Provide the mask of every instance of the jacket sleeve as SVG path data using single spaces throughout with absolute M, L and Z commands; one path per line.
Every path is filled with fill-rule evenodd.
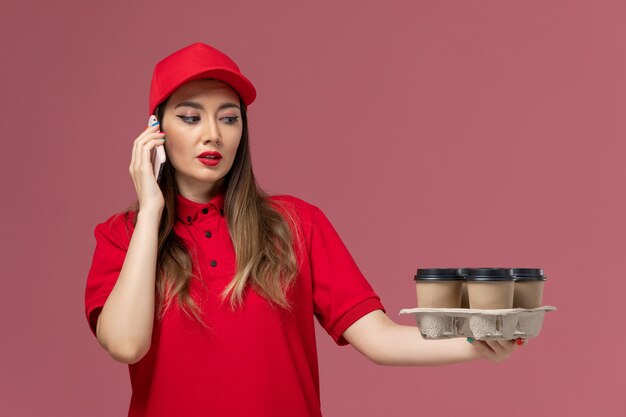
M 370 312 L 379 309 L 385 311 L 380 299 L 359 269 L 350 253 L 326 215 L 318 208 L 314 206 L 314 212 L 309 251 L 309 256 L 311 261 L 313 289 L 314 313 L 320 324 L 339 346 L 347 345 L 348 341 L 342 336 L 343 332 L 361 317 Z
M 97 225 L 94 230 L 96 245 L 87 279 L 85 291 L 85 313 L 90 329 L 95 337 L 97 320 L 102 308 L 114 286 L 118 278 L 123 265 L 130 241 L 132 230 L 128 230 L 127 227 L 132 228 L 132 224 L 128 222 L 123 213 L 117 213 L 104 222 Z

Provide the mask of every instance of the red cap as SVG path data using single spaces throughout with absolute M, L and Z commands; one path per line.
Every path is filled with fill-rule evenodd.
M 214 78 L 226 82 L 237 91 L 246 106 L 250 105 L 256 98 L 256 91 L 252 83 L 241 73 L 237 64 L 224 53 L 211 46 L 200 42 L 196 42 L 173 53 L 156 64 L 152 78 L 149 99 L 149 115 L 154 114 L 155 108 L 179 87 L 187 82 L 202 78 Z

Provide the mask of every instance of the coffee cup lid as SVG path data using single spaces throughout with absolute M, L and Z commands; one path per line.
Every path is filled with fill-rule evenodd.
M 516 281 L 544 280 L 547 280 L 542 269 L 528 268 L 512 268 L 511 273 L 514 277 Z
M 513 281 L 514 279 L 510 268 L 465 268 L 466 274 L 466 281 Z
M 417 269 L 417 273 L 414 278 L 415 281 L 445 281 L 460 280 L 464 280 L 464 276 L 459 272 L 459 268 L 425 268 L 423 269 Z

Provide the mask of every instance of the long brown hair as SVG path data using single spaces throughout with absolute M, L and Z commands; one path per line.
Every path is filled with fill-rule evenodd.
M 242 135 L 232 167 L 223 179 L 224 195 L 224 213 L 236 255 L 236 274 L 220 295 L 223 303 L 228 297 L 232 311 L 243 304 L 243 293 L 248 283 L 272 305 L 292 310 L 286 296 L 287 290 L 294 281 L 298 273 L 298 263 L 293 244 L 302 245 L 295 213 L 285 204 L 282 212 L 273 206 L 278 200 L 270 202 L 267 193 L 258 185 L 253 172 L 251 161 L 246 106 L 240 98 L 240 104 L 243 127 Z M 191 278 L 202 279 L 192 273 L 192 259 L 183 241 L 173 230 L 176 219 L 176 196 L 178 189 L 175 177 L 175 170 L 167 158 L 159 184 L 164 197 L 165 204 L 159 226 L 156 283 L 156 292 L 161 319 L 175 297 L 183 311 L 190 317 L 190 313 L 201 323 L 207 327 L 200 315 L 200 310 L 190 294 L 189 287 Z M 157 107 L 155 114 L 162 123 L 168 98 Z M 124 211 L 127 216 L 138 211 L 140 204 L 136 201 Z M 132 225 L 136 225 L 136 214 L 132 219 Z

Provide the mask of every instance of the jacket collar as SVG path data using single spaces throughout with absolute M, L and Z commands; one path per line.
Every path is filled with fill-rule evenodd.
M 223 192 L 220 192 L 207 203 L 200 203 L 189 200 L 178 193 L 176 195 L 176 215 L 179 220 L 187 224 L 192 223 L 200 215 L 204 215 L 210 213 L 212 210 L 224 217 L 224 202 L 225 196 Z

